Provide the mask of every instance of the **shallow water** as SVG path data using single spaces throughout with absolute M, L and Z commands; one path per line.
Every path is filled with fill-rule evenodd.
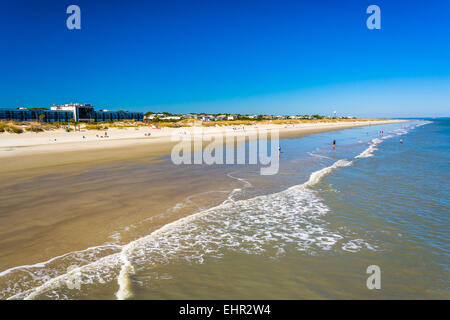
M 173 166 L 167 156 L 164 162 L 153 166 L 137 165 L 124 168 L 107 175 L 92 176 L 92 172 L 86 173 L 85 179 L 90 179 L 98 185 L 110 185 L 100 208 L 106 207 L 111 210 L 120 204 L 125 210 L 111 216 L 111 226 L 105 227 L 103 235 L 86 242 L 95 244 L 43 263 L 13 269 L 10 264 L 0 275 L 1 298 L 58 299 L 215 299 L 240 298 L 244 299 L 387 298 L 449 298 L 449 202 L 448 197 L 450 120 L 433 120 L 357 128 L 312 135 L 295 139 L 285 139 L 280 142 L 282 149 L 280 171 L 276 176 L 260 176 L 258 167 L 249 165 L 209 166 Z M 366 267 L 377 264 L 382 269 L 382 290 L 368 290 L 366 286 Z M 121 200 L 107 204 L 112 191 L 123 190 L 114 196 L 127 195 Z M 160 203 L 159 193 L 169 194 L 171 199 Z M 94 221 L 106 221 L 104 213 Z M 85 206 L 93 203 L 93 198 L 87 198 Z M 330 145 L 333 140 L 337 141 L 336 150 Z M 23 209 L 24 222 L 29 211 Z M 121 187 L 113 186 L 118 179 Z M 55 240 L 56 234 L 45 241 Z M 108 235 L 110 241 L 101 242 Z

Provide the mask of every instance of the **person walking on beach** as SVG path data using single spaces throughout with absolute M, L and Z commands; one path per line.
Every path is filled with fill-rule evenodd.
M 281 150 L 281 148 L 279 145 L 278 148 L 278 155 L 280 159 Z

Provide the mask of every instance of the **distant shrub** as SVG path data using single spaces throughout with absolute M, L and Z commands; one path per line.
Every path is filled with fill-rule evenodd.
M 31 132 L 42 132 L 45 130 L 40 127 L 34 126 L 30 126 L 32 127 L 28 127 L 24 130 Z
M 11 133 L 14 133 L 18 134 L 23 133 L 23 129 L 20 127 L 14 125 L 10 125 L 9 127 L 8 125 L 7 131 Z
M 255 123 L 255 121 L 243 120 L 224 120 L 220 121 L 212 121 L 202 122 L 202 126 L 210 127 L 213 126 L 230 126 L 249 125 L 254 125 Z
M 160 127 L 165 127 L 174 128 L 179 127 L 181 126 L 176 124 L 178 123 L 170 122 L 158 122 L 158 124 L 156 124 Z
M 86 130 L 103 130 L 107 129 L 107 128 L 101 125 L 95 124 L 86 124 L 85 126 Z

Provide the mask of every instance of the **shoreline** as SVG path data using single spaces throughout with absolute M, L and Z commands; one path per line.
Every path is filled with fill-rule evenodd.
M 170 155 L 172 147 L 178 142 L 171 141 L 171 135 L 178 129 L 170 128 L 154 129 L 146 128 L 139 130 L 118 129 L 109 131 L 110 138 L 95 138 L 105 131 L 67 133 L 62 130 L 37 133 L 11 134 L 0 134 L 0 158 L 5 160 L 0 169 L 0 177 L 12 182 L 17 179 L 22 180 L 48 174 L 64 174 L 115 163 L 132 163 L 155 164 L 162 156 Z M 292 125 L 279 125 L 239 126 L 240 130 L 233 130 L 233 127 L 202 127 L 204 134 L 214 135 L 231 133 L 237 135 L 259 131 L 279 129 L 280 139 L 291 138 L 296 138 L 312 134 L 347 129 L 356 127 L 406 122 L 410 120 L 371 120 L 365 121 L 313 123 Z M 57 143 L 51 143 L 47 141 L 52 137 L 57 136 Z M 149 138 L 143 135 L 148 132 L 153 133 Z M 194 127 L 181 129 L 187 131 L 192 131 Z M 83 140 L 83 135 L 89 138 Z
M 178 129 L 192 133 L 195 127 L 170 128 L 153 129 L 149 127 L 138 127 L 136 128 L 110 128 L 106 131 L 88 130 L 67 133 L 62 129 L 37 133 L 24 133 L 20 134 L 6 133 L 0 134 L 0 158 L 16 157 L 48 153 L 58 153 L 72 151 L 83 151 L 103 149 L 109 149 L 142 145 L 174 143 L 171 139 Z M 280 133 L 280 138 L 304 136 L 308 134 L 356 127 L 405 122 L 409 120 L 372 120 L 370 121 L 335 122 L 325 122 L 289 124 L 247 125 L 220 127 L 202 127 L 203 133 L 208 135 L 231 134 L 237 135 L 260 131 L 268 131 L 278 129 Z M 107 131 L 108 137 L 103 137 Z M 149 137 L 144 134 L 151 134 Z

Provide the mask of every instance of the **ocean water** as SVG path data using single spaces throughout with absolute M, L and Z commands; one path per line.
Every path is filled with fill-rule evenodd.
M 258 166 L 201 166 L 201 174 L 212 177 L 208 192 L 226 193 L 220 204 L 203 205 L 188 215 L 140 235 L 127 242 L 113 241 L 56 257 L 41 263 L 14 267 L 0 272 L 0 297 L 5 299 L 367 299 L 395 298 L 400 299 L 450 299 L 449 236 L 450 120 L 435 119 L 355 128 L 281 140 L 282 153 L 279 174 L 272 176 L 260 176 Z M 381 268 L 381 290 L 368 290 L 366 268 L 375 264 Z M 202 200 L 203 194 L 193 193 L 171 207 L 171 213 Z M 234 182 L 233 187 L 225 190 L 214 182 L 215 175 Z M 166 156 L 161 166 L 169 170 L 172 165 Z M 190 166 L 176 169 L 189 172 Z M 336 149 L 332 148 L 332 140 L 337 140 Z

